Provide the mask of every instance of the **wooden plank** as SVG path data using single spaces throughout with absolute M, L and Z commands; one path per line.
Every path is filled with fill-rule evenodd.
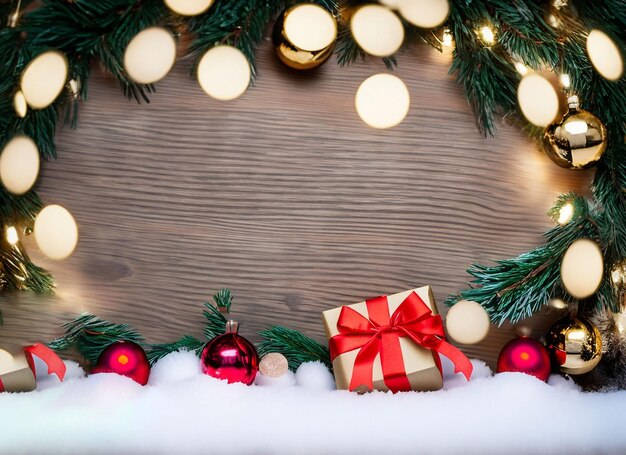
M 57 296 L 2 295 L 0 303 L 6 322 L 0 333 L 0 347 L 14 347 L 28 341 L 47 340 L 61 333 L 59 325 L 83 310 L 135 326 L 152 342 L 170 341 L 185 333 L 202 334 L 201 303 L 220 287 L 231 286 L 235 296 L 234 317 L 242 322 L 241 333 L 255 340 L 255 332 L 270 324 L 284 324 L 323 340 L 321 310 L 426 284 L 432 285 L 442 313 L 444 296 L 462 289 L 468 279 L 464 269 L 473 261 L 483 262 L 519 254 L 541 243 L 541 235 L 552 223 L 544 214 L 559 193 L 570 190 L 586 192 L 592 173 L 566 171 L 552 164 L 520 131 L 503 125 L 495 139 L 481 137 L 460 87 L 447 74 L 450 57 L 424 47 L 402 53 L 396 73 L 407 83 L 413 100 L 409 116 L 399 127 L 386 131 L 369 130 L 356 116 L 353 96 L 362 79 L 386 69 L 374 59 L 341 69 L 332 61 L 312 73 L 298 73 L 281 65 L 268 42 L 259 50 L 259 80 L 241 99 L 226 103 L 209 99 L 186 73 L 190 63 L 182 60 L 158 88 L 149 105 L 138 105 L 123 98 L 113 78 L 97 72 L 90 82 L 90 97 L 82 106 L 78 131 L 65 129 L 58 134 L 59 160 L 45 164 L 38 190 L 46 202 L 64 205 L 74 214 L 80 225 L 80 244 L 73 257 L 57 264 L 41 258 L 32 242 L 27 242 L 32 256 L 52 271 L 59 282 Z M 503 343 L 512 337 L 512 327 L 503 327 L 466 352 L 493 363 Z M 536 322 L 541 328 L 555 315 L 549 314 Z

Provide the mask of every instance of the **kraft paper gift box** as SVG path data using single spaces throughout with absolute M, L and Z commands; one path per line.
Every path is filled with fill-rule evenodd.
M 31 346 L 27 346 L 19 353 L 12 355 L 7 351 L 0 349 L 0 392 L 27 392 L 35 390 L 36 386 L 36 381 L 34 361 L 33 356 L 40 358 L 48 367 L 48 373 L 54 373 L 58 376 L 60 380 L 63 380 L 66 369 L 65 365 L 61 359 L 51 350 L 42 344 L 37 343 Z
M 440 389 L 443 384 L 439 352 L 452 359 L 457 371 L 462 371 L 469 380 L 472 368 L 471 363 L 458 349 L 446 342 L 441 321 L 430 286 L 425 286 L 391 295 L 379 297 L 351 305 L 336 308 L 322 312 L 324 324 L 331 350 L 331 355 L 337 388 L 361 391 L 371 389 L 396 392 L 412 390 L 431 391 Z

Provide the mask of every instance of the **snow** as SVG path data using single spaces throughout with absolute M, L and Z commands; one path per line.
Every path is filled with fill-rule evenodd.
M 570 381 L 555 375 L 548 385 L 530 376 L 516 373 L 492 374 L 483 362 L 473 361 L 475 373 L 468 384 L 461 376 L 452 376 L 450 364 L 444 361 L 445 389 L 437 392 L 388 394 L 377 392 L 363 395 L 325 389 L 320 365 L 309 365 L 279 385 L 273 381 L 253 386 L 226 383 L 201 374 L 197 360 L 188 351 L 169 355 L 154 366 L 149 384 L 143 387 L 127 378 L 112 374 L 99 374 L 86 377 L 76 362 L 68 362 L 67 380 L 62 384 L 53 376 L 40 377 L 37 391 L 23 394 L 0 393 L 0 453 L 83 453 L 183 454 L 206 453 L 356 454 L 407 453 L 433 454 L 606 453 L 626 453 L 626 434 L 623 430 L 626 413 L 626 392 L 583 393 Z

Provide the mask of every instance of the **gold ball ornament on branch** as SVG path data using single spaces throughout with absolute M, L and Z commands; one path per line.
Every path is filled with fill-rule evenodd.
M 30 61 L 22 73 L 20 80 L 20 90 L 24 97 L 27 104 L 33 109 L 44 109 L 54 102 L 65 87 L 68 74 L 68 62 L 64 54 L 58 51 L 46 51 Z
M 293 6 L 283 11 L 275 23 L 273 36 L 275 48 L 279 59 L 289 67 L 300 70 L 306 70 L 314 68 L 325 62 L 332 54 L 337 36 L 337 22 L 331 13 L 320 5 L 312 3 L 301 3 Z
M 33 140 L 26 136 L 20 135 L 13 138 L 5 145 L 0 156 L 0 179 L 5 188 L 12 194 L 19 195 L 26 193 L 32 188 L 39 174 L 40 164 L 39 152 L 37 146 Z
M 589 239 L 578 239 L 569 246 L 563 257 L 560 270 L 562 284 L 569 294 L 576 299 L 584 299 L 593 295 L 599 288 L 604 275 L 604 261 L 602 252 L 597 243 Z
M 546 128 L 544 135 L 544 146 L 546 154 L 559 166 L 570 169 L 582 169 L 592 167 L 600 160 L 607 147 L 607 130 L 603 123 L 593 114 L 580 108 L 578 96 L 569 96 L 568 101 L 568 111 L 559 122 L 552 124 Z
M 558 366 L 561 372 L 572 375 L 578 375 L 586 373 L 590 371 L 597 366 L 601 359 L 602 355 L 602 340 L 601 335 L 596 326 L 586 320 L 568 317 L 558 321 L 550 328 L 546 337 L 547 344 L 552 352 Z
M 136 83 L 145 84 L 152 84 L 164 78 L 174 65 L 176 57 L 176 42 L 172 34 L 167 30 L 161 27 L 151 27 L 143 30 L 133 37 L 127 46 L 123 56 L 124 68 L 130 79 Z
M 211 97 L 220 100 L 232 100 L 242 95 L 246 90 L 250 83 L 251 77 L 251 70 L 249 62 L 242 51 L 232 46 L 224 45 L 218 45 L 208 50 L 201 58 L 197 70 L 197 78 L 202 89 Z
M 371 55 L 379 57 L 389 57 L 399 50 L 404 40 L 405 34 L 403 25 L 401 21 L 395 13 L 385 6 L 373 4 L 367 4 L 358 8 L 352 15 L 350 19 L 350 29 L 355 41 L 364 52 Z

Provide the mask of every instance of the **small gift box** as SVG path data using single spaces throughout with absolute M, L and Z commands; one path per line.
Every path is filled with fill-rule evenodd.
M 48 374 L 54 373 L 58 376 L 60 380 L 63 380 L 66 369 L 64 362 L 49 348 L 41 344 L 33 344 L 35 345 L 25 347 L 22 352 L 12 356 L 9 352 L 0 349 L 0 392 L 26 392 L 35 390 L 36 386 L 35 366 L 33 356 L 36 356 L 46 363 L 48 367 Z
M 378 390 L 395 392 L 413 390 L 427 391 L 441 389 L 443 382 L 439 354 L 443 354 L 454 363 L 456 372 L 462 372 L 469 381 L 473 365 L 460 350 L 446 342 L 441 318 L 438 314 L 430 285 L 388 296 L 382 296 L 352 305 L 335 308 L 322 313 L 329 344 L 337 388 L 352 390 Z

